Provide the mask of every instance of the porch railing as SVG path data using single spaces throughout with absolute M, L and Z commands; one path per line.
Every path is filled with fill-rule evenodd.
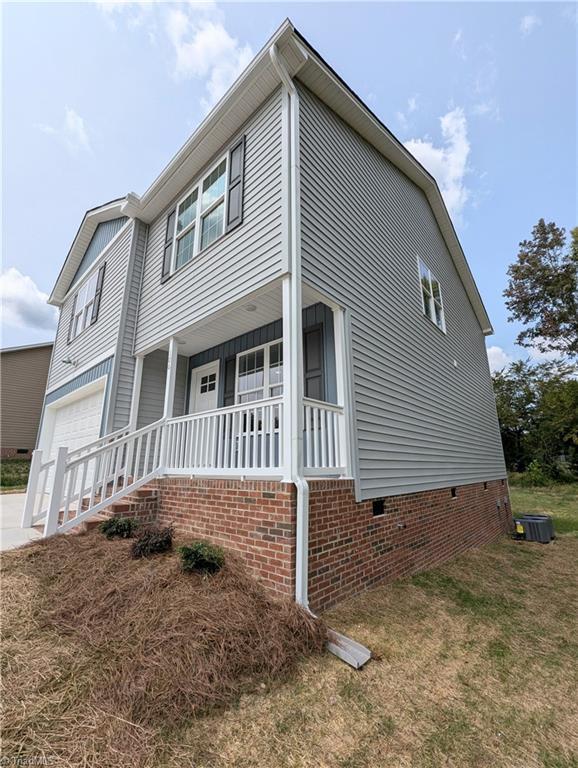
M 56 457 L 44 462 L 41 450 L 34 451 L 22 522 L 24 528 L 44 520 L 44 535 L 67 531 L 159 475 L 252 476 L 278 477 L 284 473 L 283 436 L 284 401 L 279 397 L 171 419 L 162 419 L 134 432 L 121 430 L 70 453 L 66 447 L 59 448 Z M 346 468 L 343 408 L 319 401 L 305 400 L 304 405 L 304 461 L 306 474 L 328 476 L 343 474 Z
M 213 411 L 171 419 L 167 423 L 167 432 L 165 468 L 167 474 L 271 474 L 273 470 L 280 470 L 283 466 L 282 441 L 283 399 L 279 397 L 253 403 L 223 408 Z
M 347 463 L 345 452 L 345 432 L 344 409 L 339 406 L 311 399 L 304 399 L 304 443 L 303 450 L 305 472 L 310 475 L 336 475 L 345 474 Z

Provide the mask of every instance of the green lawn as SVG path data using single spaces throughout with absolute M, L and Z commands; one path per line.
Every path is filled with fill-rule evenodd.
M 473 549 L 435 569 L 379 587 L 342 603 L 323 616 L 329 625 L 370 647 L 375 657 L 362 671 L 354 671 L 329 654 L 303 660 L 296 673 L 283 683 L 264 676 L 258 690 L 198 717 L 185 716 L 183 725 L 150 730 L 141 722 L 127 723 L 127 743 L 114 741 L 104 755 L 92 748 L 107 735 L 94 726 L 101 711 L 80 722 L 68 702 L 70 697 L 80 697 L 90 679 L 68 674 L 88 650 L 72 646 L 66 632 L 46 637 L 46 627 L 34 620 L 33 604 L 43 597 L 42 588 L 18 562 L 26 557 L 25 551 L 2 555 L 9 567 L 2 593 L 12 592 L 11 612 L 3 622 L 14 644 L 6 651 L 5 674 L 22 673 L 16 689 L 24 700 L 13 713 L 18 732 L 11 737 L 20 745 L 23 722 L 29 723 L 22 755 L 46 754 L 55 765 L 119 768 L 130 765 L 134 768 L 578 768 L 578 644 L 576 610 L 578 603 L 578 484 L 540 489 L 511 488 L 514 513 L 543 512 L 554 515 L 558 538 L 547 546 L 505 537 L 490 545 Z M 73 726 L 82 732 L 74 762 L 59 760 L 59 749 Z M 124 754 L 145 738 L 148 746 L 141 761 L 129 760 Z M 135 685 L 135 697 L 143 686 L 138 670 L 118 685 Z M 90 572 L 103 564 L 88 550 L 82 565 Z M 115 645 L 98 662 L 112 664 Z M 154 698 L 156 681 L 152 680 L 149 695 Z M 26 701 L 33 694 L 34 711 Z M 170 587 L 164 599 L 172 601 Z M 167 572 L 167 587 L 173 577 Z
M 511 501 L 514 515 L 531 513 L 532 514 L 548 514 L 553 516 L 556 532 L 559 534 L 570 533 L 578 536 L 578 484 L 562 484 L 541 488 L 525 488 L 517 486 L 510 486 Z
M 0 488 L 5 492 L 25 489 L 27 484 L 30 465 L 30 461 L 22 459 L 3 459 L 0 463 Z

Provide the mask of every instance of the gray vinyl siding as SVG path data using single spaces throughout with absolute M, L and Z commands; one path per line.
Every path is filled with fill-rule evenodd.
M 167 350 L 157 350 L 144 357 L 137 424 L 137 428 L 143 427 L 161 418 L 163 413 L 168 355 Z M 188 363 L 188 357 L 178 356 L 177 373 L 176 377 L 173 416 L 182 416 L 185 412 Z
M 351 325 L 351 347 L 358 461 L 357 495 L 364 499 L 482 481 L 506 476 L 495 405 L 482 331 L 423 192 L 306 89 L 301 86 L 301 137 L 302 251 L 303 279 L 348 308 Z M 441 282 L 447 329 L 446 336 L 423 315 L 417 261 L 419 254 Z
M 161 284 L 161 275 L 167 214 L 174 208 L 176 200 L 150 226 L 136 339 L 136 353 L 149 350 L 163 340 L 278 277 L 284 270 L 281 233 L 281 98 L 279 90 L 263 104 L 243 129 L 245 136 L 244 211 L 243 223 L 210 246 Z M 189 184 L 176 199 L 187 191 Z
M 128 220 L 125 216 L 99 223 L 93 235 L 72 281 L 71 285 L 85 273 L 108 243 L 112 240 Z
M 129 268 L 126 285 L 125 304 L 120 326 L 119 352 L 117 362 L 116 381 L 111 431 L 115 431 L 128 424 L 130 418 L 135 362 L 135 358 L 133 353 L 141 283 L 148 228 L 144 223 L 136 220 Z
M 54 349 L 48 383 L 49 390 L 57 386 L 74 372 L 72 365 L 65 365 L 62 361 L 68 357 L 75 361 L 76 368 L 81 368 L 116 347 L 121 311 L 122 307 L 133 227 L 128 227 L 125 233 L 113 243 L 98 264 L 106 263 L 104 279 L 99 312 L 97 321 L 86 329 L 69 344 L 68 335 L 75 294 L 70 294 L 62 307 Z

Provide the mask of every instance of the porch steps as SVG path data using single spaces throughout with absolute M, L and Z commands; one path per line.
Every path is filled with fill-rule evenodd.
M 89 518 L 80 522 L 79 525 L 72 528 L 65 532 L 65 534 L 75 534 L 84 533 L 94 529 L 102 522 L 113 516 L 131 516 L 131 513 L 136 512 L 143 501 L 154 500 L 157 496 L 157 489 L 146 485 L 129 493 L 120 500 L 114 502 L 100 512 Z M 44 520 L 40 520 L 32 527 L 42 533 L 44 532 Z M 59 524 L 63 523 L 64 513 L 61 512 L 59 518 Z M 95 504 L 100 502 L 100 496 L 96 496 L 94 500 Z M 86 501 L 83 505 L 83 512 L 87 509 L 88 505 Z M 71 514 L 68 520 L 73 520 L 75 515 Z

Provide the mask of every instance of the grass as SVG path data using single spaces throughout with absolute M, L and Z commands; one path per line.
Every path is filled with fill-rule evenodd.
M 549 487 L 527 488 L 516 486 L 510 486 L 510 493 L 514 514 L 528 513 L 533 514 L 549 514 L 553 516 L 557 533 L 570 533 L 578 536 L 578 484 L 557 484 Z
M 179 726 L 157 734 L 151 764 L 159 768 L 374 768 L 578 768 L 578 637 L 576 629 L 578 538 L 572 532 L 578 523 L 578 487 L 540 490 L 539 503 L 535 491 L 512 494 L 515 512 L 531 511 L 526 505 L 533 500 L 568 528 L 553 543 L 544 545 L 503 539 L 493 545 L 470 551 L 439 568 L 373 590 L 340 605 L 324 616 L 328 624 L 369 646 L 376 657 L 359 673 L 329 655 L 313 656 L 302 662 L 294 675 L 282 681 L 268 677 L 220 710 L 183 718 Z M 42 654 L 59 659 L 63 676 L 77 651 L 64 643 L 41 643 Z M 31 609 L 28 596 L 9 619 L 16 641 Z M 34 623 L 32 639 L 12 650 L 23 665 L 45 630 Z M 36 727 L 55 737 L 54 712 L 47 712 Z M 84 766 L 99 765 L 83 745 Z M 32 724 L 26 755 L 34 753 L 34 728 Z M 76 686 L 83 685 L 74 666 L 71 678 Z M 42 676 L 40 663 L 29 674 Z M 54 682 L 46 678 L 40 684 L 50 689 Z M 96 734 L 89 730 L 85 737 L 93 743 Z M 21 595 L 31 595 L 19 582 Z M 80 758 L 64 765 L 81 765 Z
M 30 461 L 21 459 L 4 459 L 0 461 L 0 488 L 5 492 L 10 492 L 25 489 L 27 484 L 30 465 Z

